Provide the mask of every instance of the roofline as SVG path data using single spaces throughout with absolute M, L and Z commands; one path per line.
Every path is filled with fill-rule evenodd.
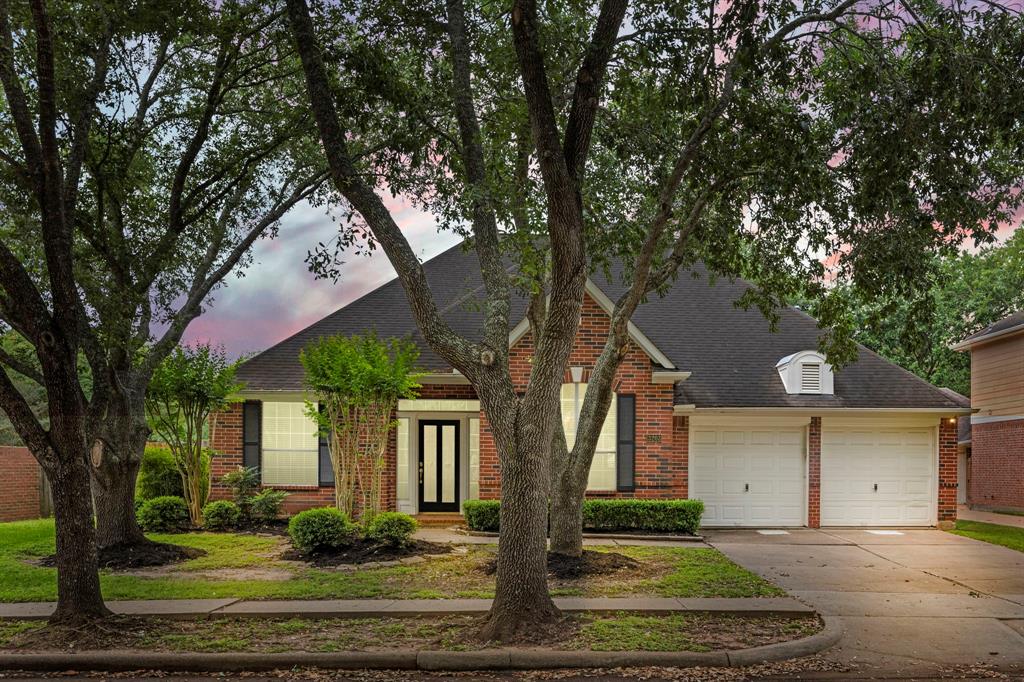
M 673 384 L 686 380 L 691 376 L 692 372 L 686 371 L 657 371 L 652 371 L 651 380 L 651 384 Z
M 627 326 L 629 336 L 652 360 L 668 370 L 676 370 L 675 365 L 634 323 L 630 321 Z M 585 290 L 610 317 L 614 310 L 614 303 L 589 277 L 586 281 Z M 511 331 L 509 337 L 509 347 L 514 346 L 529 330 L 529 319 L 525 317 Z
M 953 350 L 958 351 L 966 350 L 974 346 L 1006 336 L 1022 332 L 1024 332 L 1024 322 L 1005 329 L 980 336 L 966 339 L 949 347 Z
M 903 408 L 881 407 L 825 407 L 821 408 L 805 407 L 709 407 L 702 408 L 692 405 L 674 405 L 673 414 L 680 415 L 705 414 L 736 412 L 747 413 L 747 412 L 767 414 L 786 413 L 838 414 L 847 413 L 869 413 L 886 412 L 904 414 L 934 414 L 946 416 L 971 414 L 971 408 L 938 408 Z

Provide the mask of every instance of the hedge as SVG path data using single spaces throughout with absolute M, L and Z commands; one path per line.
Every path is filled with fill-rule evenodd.
M 593 499 L 583 502 L 583 529 L 606 532 L 623 531 L 641 531 L 697 534 L 704 509 L 703 501 L 698 500 Z M 496 533 L 499 529 L 499 518 L 500 502 L 491 500 L 474 500 L 464 502 L 463 509 L 467 525 L 471 530 Z

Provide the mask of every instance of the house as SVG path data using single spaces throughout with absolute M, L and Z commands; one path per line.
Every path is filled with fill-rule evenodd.
M 630 327 L 631 348 L 617 375 L 614 403 L 604 426 L 589 478 L 589 494 L 596 497 L 702 498 L 707 526 L 930 526 L 956 518 L 957 417 L 970 412 L 965 399 L 946 393 L 862 347 L 856 362 L 837 371 L 816 349 L 819 331 L 814 320 L 796 309 L 783 309 L 776 334 L 759 312 L 733 306 L 749 285 L 741 281 L 711 283 L 699 265 L 679 279 L 665 297 L 654 297 L 638 310 Z M 243 363 L 237 376 L 246 383 L 245 401 L 216 416 L 212 426 L 214 497 L 227 495 L 216 482 L 220 475 L 242 464 L 261 467 L 264 485 L 291 491 L 287 503 L 291 509 L 332 503 L 332 474 L 327 449 L 303 411 L 303 372 L 297 355 L 304 345 L 324 335 L 357 333 L 372 329 L 382 337 L 410 335 L 422 347 L 421 364 L 427 373 L 418 399 L 400 401 L 388 457 L 386 498 L 390 507 L 409 513 L 459 513 L 462 500 L 500 498 L 500 476 L 495 448 L 477 397 L 466 379 L 430 351 L 418 333 L 400 283 L 392 281 Z M 563 420 L 570 439 L 589 373 L 605 340 L 611 306 L 623 287 L 597 275 L 589 281 L 577 341 L 566 370 L 560 402 Z M 425 263 L 426 276 L 448 322 L 459 332 L 472 335 L 480 329 L 480 278 L 476 256 L 456 246 Z M 524 318 L 525 300 L 514 300 L 510 366 L 515 381 L 523 388 L 529 377 L 532 340 Z
M 1024 311 L 1019 311 L 970 336 L 954 346 L 958 350 L 971 353 L 971 405 L 974 411 L 970 418 L 970 428 L 966 438 L 969 442 L 968 492 L 965 501 L 973 508 L 996 510 L 1024 511 Z

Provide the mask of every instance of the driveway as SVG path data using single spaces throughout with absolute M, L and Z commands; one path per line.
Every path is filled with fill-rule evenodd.
M 991 665 L 1008 672 L 1024 673 L 1024 553 L 935 530 L 876 531 L 840 529 L 830 530 L 793 529 L 784 534 L 765 535 L 753 530 L 705 531 L 709 543 L 741 565 L 773 581 L 823 614 L 840 616 L 847 631 L 839 645 L 826 655 L 856 665 L 860 671 L 915 672 L 956 666 Z

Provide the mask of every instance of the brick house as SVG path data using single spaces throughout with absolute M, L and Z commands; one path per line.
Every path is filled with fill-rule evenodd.
M 590 475 L 588 494 L 596 497 L 701 498 L 706 504 L 706 526 L 930 526 L 956 518 L 957 416 L 970 413 L 966 400 L 936 388 L 863 348 L 854 363 L 836 372 L 816 349 L 819 332 L 815 321 L 796 309 L 783 309 L 776 333 L 759 312 L 737 309 L 733 304 L 749 285 L 741 281 L 711 283 L 699 264 L 663 297 L 655 297 L 640 308 L 630 327 L 631 349 L 616 378 L 614 403 L 605 422 Z M 419 361 L 427 374 L 419 398 L 400 402 L 388 454 L 386 497 L 389 507 L 414 514 L 459 513 L 462 500 L 500 498 L 500 470 L 487 422 L 469 382 L 430 351 L 419 335 L 400 284 L 394 280 L 245 362 L 238 375 L 246 384 L 245 401 L 216 416 L 212 424 L 214 497 L 227 495 L 216 483 L 221 475 L 243 464 L 260 468 L 265 486 L 287 489 L 289 510 L 331 503 L 333 475 L 326 447 L 303 412 L 303 372 L 297 356 L 303 345 L 322 336 L 375 330 L 379 336 L 410 336 L 423 350 Z M 620 271 L 607 278 L 594 276 L 588 283 L 577 342 L 566 369 L 561 398 L 562 418 L 570 441 L 590 371 L 604 343 L 612 302 L 622 291 Z M 479 329 L 481 279 L 474 255 L 456 247 L 423 264 L 433 293 L 452 328 L 468 335 Z M 516 384 L 524 388 L 529 376 L 532 342 L 525 318 L 526 301 L 514 300 L 510 364 Z
M 995 323 L 958 344 L 953 348 L 971 353 L 971 403 L 974 413 L 970 417 L 969 431 L 965 429 L 965 477 L 969 483 L 964 501 L 974 508 L 996 510 L 1024 511 L 1024 311 L 1019 311 Z
M 0 500 L 0 522 L 36 519 L 43 515 L 48 502 L 48 486 L 36 460 L 28 449 L 22 446 L 0 446 L 0 459 L 4 464 L 3 496 Z

